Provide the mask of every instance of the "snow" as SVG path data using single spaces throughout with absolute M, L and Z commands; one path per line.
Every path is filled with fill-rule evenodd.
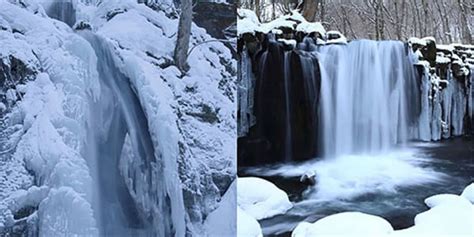
M 234 115 L 235 85 L 232 79 L 236 72 L 235 62 L 229 49 L 219 42 L 210 42 L 198 46 L 188 58 L 191 70 L 183 76 L 175 66 L 165 66 L 172 58 L 178 20 L 168 17 L 166 12 L 153 10 L 133 0 L 121 1 L 102 1 L 99 5 L 88 1 L 73 1 L 77 21 L 83 21 L 91 25 L 94 32 L 111 45 L 112 57 L 119 70 L 129 78 L 148 120 L 148 125 L 157 157 L 163 157 L 164 162 L 163 185 L 171 200 L 172 220 L 177 236 L 184 236 L 186 227 L 197 235 L 206 235 L 208 230 L 203 226 L 204 218 L 220 206 L 221 193 L 228 188 L 235 176 L 235 122 Z M 62 22 L 46 17 L 43 7 L 48 8 L 47 2 L 41 5 L 32 0 L 26 2 L 27 8 L 23 9 L 20 3 L 0 2 L 0 25 L 7 30 L 0 31 L 0 58 L 4 60 L 11 55 L 23 62 L 38 75 L 20 90 L 9 92 L 11 100 L 16 100 L 17 92 L 25 93 L 23 100 L 7 114 L 11 121 L 18 121 L 19 132 L 12 134 L 12 159 L 5 171 L 2 160 L 0 191 L 0 226 L 12 226 L 12 212 L 3 200 L 19 189 L 27 189 L 34 184 L 23 163 L 34 173 L 36 184 L 46 187 L 48 191 L 39 204 L 37 213 L 40 236 L 76 235 L 89 236 L 97 235 L 97 222 L 92 214 L 92 180 L 89 168 L 90 158 L 84 150 L 87 133 L 90 103 L 99 99 L 101 90 L 96 67 L 97 61 L 96 54 L 88 42 Z M 191 45 L 213 40 L 204 30 L 193 24 L 192 29 Z M 137 202 L 152 207 L 157 203 L 144 197 L 153 197 L 153 190 L 138 189 L 143 192 L 135 197 Z M 210 122 L 204 120 L 208 108 L 216 119 Z M 194 197 L 185 202 L 182 192 Z M 107 19 L 107 13 L 117 13 L 112 19 Z M 12 28 L 23 33 L 11 33 Z
M 286 193 L 270 182 L 260 178 L 252 177 L 237 178 L 237 186 L 238 190 L 237 195 L 237 203 L 240 208 L 255 219 L 259 220 L 272 217 L 276 215 L 284 213 L 292 207 L 292 203 L 290 202 Z
M 431 209 L 419 214 L 415 217 L 415 225 L 408 228 L 394 231 L 391 225 L 386 221 L 379 217 L 357 212 L 344 212 L 328 216 L 313 223 L 303 222 L 299 223 L 292 233 L 292 237 L 317 236 L 355 236 L 359 237 L 366 236 L 412 236 L 455 236 L 466 237 L 473 236 L 474 232 L 474 207 L 465 197 L 452 194 L 439 194 L 428 198 L 424 201 Z M 472 184 L 465 188 L 470 191 Z
M 331 36 L 332 37 L 337 37 L 333 39 L 328 39 L 326 42 L 326 44 L 347 44 L 347 40 L 346 38 L 341 32 L 337 31 L 329 31 L 325 34 L 329 37 L 328 38 Z
M 303 222 L 299 224 L 292 232 L 292 237 L 304 237 L 319 236 L 323 237 L 336 236 L 358 236 L 377 237 L 386 236 L 393 232 L 393 228 L 388 221 L 380 217 L 358 212 L 344 212 L 325 217 L 313 223 Z
M 237 26 L 237 31 L 239 36 L 248 33 L 254 34 L 257 31 L 259 31 L 260 25 L 260 23 L 256 15 L 253 11 L 246 9 L 239 8 L 237 11 L 238 17 L 239 15 Z
M 437 55 L 436 59 L 436 63 L 441 64 L 446 64 L 451 62 L 450 58 L 442 56 Z
M 425 45 L 427 44 L 425 40 L 420 39 L 416 37 L 412 37 L 408 39 L 408 42 L 413 45 L 414 44 L 423 46 L 427 46 Z
M 461 195 L 463 197 L 469 200 L 470 202 L 474 204 L 474 183 L 472 183 L 466 187 L 463 191 Z
M 292 40 L 282 39 L 278 39 L 278 41 L 284 43 L 286 45 L 294 47 L 292 48 L 296 47 L 297 42 L 295 41 L 297 40 L 290 39 Z
M 320 22 L 310 22 L 304 21 L 297 25 L 296 30 L 297 31 L 303 32 L 306 33 L 318 33 L 322 36 L 324 36 L 326 32 L 324 28 Z
M 174 66 L 159 66 L 172 59 L 178 20 L 169 18 L 162 12 L 156 12 L 142 5 L 124 3 L 122 7 L 126 12 L 117 15 L 108 22 L 103 22 L 102 15 L 118 6 L 113 4 L 103 4 L 91 17 L 92 23 L 97 29 L 97 34 L 106 39 L 113 47 L 116 54 L 114 60 L 120 71 L 130 79 L 148 118 L 148 125 L 157 153 L 157 157 L 165 157 L 165 178 L 167 190 L 171 195 L 172 202 L 173 222 L 179 231 L 178 236 L 184 233 L 185 212 L 192 214 L 192 221 L 185 224 L 197 234 L 206 235 L 206 231 L 212 231 L 203 226 L 204 218 L 218 207 L 221 195 L 235 175 L 235 140 L 234 97 L 235 85 L 232 80 L 235 67 L 235 62 L 229 49 L 219 42 L 210 42 L 202 44 L 195 48 L 189 56 L 188 61 L 192 68 L 184 75 Z M 204 30 L 193 24 L 191 41 L 192 45 L 213 40 Z M 141 193 L 137 197 L 144 206 L 154 204 L 151 200 L 142 199 L 147 193 Z M 193 200 L 186 200 L 186 207 L 181 192 L 193 196 Z M 214 113 L 215 121 L 206 121 L 206 113 Z M 133 34 L 130 34 L 130 27 L 133 27 Z
M 223 196 L 220 202 L 218 207 L 208 215 L 205 221 L 205 228 L 210 231 L 208 233 L 209 237 L 216 236 L 230 236 L 234 235 L 237 229 L 237 218 L 235 214 L 236 210 L 237 185 L 236 182 L 238 181 L 234 181 L 226 192 Z M 249 224 L 253 225 L 254 223 Z
M 438 50 L 440 50 L 453 52 L 455 50 L 453 46 L 452 45 L 448 45 L 436 44 L 437 51 Z
M 470 236 L 474 235 L 474 230 L 472 227 L 474 223 L 474 210 L 472 205 L 466 200 L 461 198 L 457 200 L 453 198 L 449 198 L 449 200 L 439 198 L 437 205 L 425 212 L 418 214 L 415 218 L 415 226 L 399 231 L 400 233 L 410 235 L 420 234 L 431 235 Z
M 246 9 L 241 8 L 237 10 L 239 16 L 237 25 L 238 31 L 239 36 L 245 33 L 249 33 L 253 34 L 256 32 L 268 33 L 271 32 L 275 33 L 274 29 L 275 30 L 279 30 L 283 28 L 286 28 L 309 34 L 318 32 L 323 37 L 326 33 L 324 28 L 320 22 L 310 22 L 306 21 L 304 17 L 296 10 L 291 12 L 290 14 L 281 16 L 269 22 L 263 23 L 260 22 L 253 11 Z M 276 32 L 281 33 L 281 30 Z
M 260 225 L 256 219 L 252 216 L 248 214 L 243 210 L 239 207 L 237 207 L 237 237 L 263 237 L 262 231 Z
M 427 206 L 431 208 L 445 204 L 453 204 L 466 202 L 466 200 L 464 197 L 453 194 L 437 194 L 439 195 L 435 195 L 428 198 L 424 201 Z

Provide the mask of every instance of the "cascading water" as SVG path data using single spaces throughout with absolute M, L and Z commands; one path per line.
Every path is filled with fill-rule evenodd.
M 407 141 L 410 131 L 414 129 L 415 116 L 419 107 L 419 92 L 409 88 L 417 88 L 413 66 L 409 63 L 403 42 L 387 41 L 378 42 L 365 40 L 351 42 L 347 45 L 332 45 L 321 47 L 317 52 L 321 67 L 321 119 L 323 150 L 325 156 L 335 156 L 360 152 L 373 152 L 383 150 L 387 150 L 390 146 Z
M 257 150 L 254 161 L 240 160 L 244 165 L 305 160 L 323 156 L 336 156 L 364 152 L 375 152 L 388 149 L 392 146 L 420 136 L 418 126 L 421 108 L 420 82 L 417 78 L 406 45 L 401 42 L 391 41 L 380 42 L 364 40 L 352 42 L 346 45 L 334 45 L 318 46 L 309 37 L 292 50 L 270 37 L 254 56 L 257 81 L 254 112 L 257 119 L 255 127 L 250 129 L 248 137 L 242 140 L 241 144 L 259 141 L 261 148 Z M 248 154 L 249 148 L 241 154 Z
M 155 177 L 156 173 L 163 174 L 161 157 L 155 157 L 154 147 L 149 132 L 147 118 L 134 91 L 127 77 L 116 67 L 109 44 L 103 39 L 89 32 L 82 32 L 83 37 L 87 39 L 95 50 L 98 60 L 97 66 L 101 83 L 101 98 L 94 104 L 89 132 L 93 133 L 88 153 L 96 163 L 98 194 L 97 213 L 102 235 L 141 236 L 168 236 L 173 234 L 169 198 L 165 190 L 164 177 Z M 139 176 L 141 180 L 133 180 L 133 187 L 127 186 L 120 172 L 119 164 L 126 135 L 130 138 L 133 153 L 139 159 L 140 169 L 132 175 Z M 140 191 L 137 185 L 144 185 L 150 188 L 150 192 L 158 210 L 149 211 L 139 207 L 132 195 Z M 145 184 L 136 184 L 143 181 Z
M 101 236 L 171 236 L 184 231 L 172 224 L 171 199 L 165 184 L 164 161 L 160 151 L 156 151 L 149 131 L 147 118 L 129 78 L 125 76 L 115 64 L 113 53 L 113 47 L 104 39 L 91 32 L 84 31 L 79 34 L 89 42 L 97 55 L 97 66 L 100 82 L 100 99 L 90 99 L 91 108 L 91 116 L 88 121 L 88 140 L 85 147 L 85 153 L 88 158 L 88 164 L 93 176 L 96 190 L 94 204 L 94 212 Z M 52 1 L 46 9 L 49 16 L 64 22 L 70 26 L 74 25 L 75 19 L 74 1 Z M 128 155 L 126 149 L 130 150 Z

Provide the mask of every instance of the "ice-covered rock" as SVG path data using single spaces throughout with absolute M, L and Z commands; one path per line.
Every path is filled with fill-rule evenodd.
M 371 237 L 378 237 L 387 236 L 393 232 L 393 228 L 389 222 L 380 217 L 358 212 L 345 212 L 331 215 L 319 220 L 314 223 L 302 222 L 293 230 L 292 237 L 306 237 L 319 236 L 323 237 L 338 236 L 345 236 L 349 237 L 351 236 L 358 237 L 362 236 Z
M 270 182 L 260 178 L 252 177 L 237 178 L 237 203 L 240 208 L 247 213 L 256 219 L 259 220 L 271 217 L 285 212 L 292 207 L 292 203 L 290 202 L 286 193 Z
M 474 204 L 474 183 L 472 183 L 466 187 L 463 191 L 461 195 L 463 197 L 469 200 L 470 202 Z
M 256 219 L 252 216 L 248 214 L 243 210 L 239 207 L 237 207 L 237 236 L 240 237 L 263 237 L 262 231 L 260 225 Z

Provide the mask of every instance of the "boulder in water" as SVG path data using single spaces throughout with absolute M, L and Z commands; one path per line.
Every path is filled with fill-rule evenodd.
M 319 220 L 314 223 L 302 222 L 293 230 L 292 237 L 301 237 L 324 236 L 376 236 L 378 237 L 387 235 L 393 232 L 393 228 L 388 221 L 380 217 L 358 212 L 344 212 L 332 215 L 331 215 Z
M 284 213 L 294 205 L 289 201 L 288 196 L 284 191 L 280 189 L 270 182 L 260 178 L 252 177 L 246 177 L 244 178 L 238 178 L 237 183 L 237 203 L 239 207 L 248 214 L 258 220 L 267 218 Z

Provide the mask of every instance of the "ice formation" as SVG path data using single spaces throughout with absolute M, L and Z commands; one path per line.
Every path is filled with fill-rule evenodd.
M 0 234 L 29 234 L 43 236 L 153 235 L 158 236 L 183 236 L 187 233 L 198 235 L 208 235 L 210 230 L 206 218 L 211 215 L 215 220 L 234 211 L 224 193 L 232 193 L 235 170 L 234 144 L 236 123 L 234 114 L 235 88 L 233 81 L 235 66 L 230 50 L 221 43 L 213 41 L 206 31 L 193 24 L 191 40 L 192 45 L 210 41 L 195 48 L 189 56 L 190 70 L 184 75 L 171 64 L 178 20 L 173 14 L 172 1 L 146 1 L 146 5 L 131 1 L 31 1 L 0 1 L 0 44 L 1 71 L 7 74 L 8 84 L 1 85 L 0 99 L 3 106 L 0 115 L 1 164 L 0 173 L 2 178 L 0 188 Z

